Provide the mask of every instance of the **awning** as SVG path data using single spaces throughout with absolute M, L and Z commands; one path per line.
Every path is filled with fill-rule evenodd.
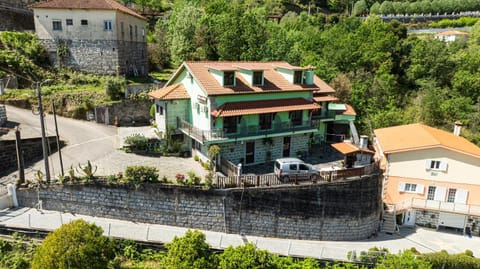
M 332 101 L 338 101 L 339 99 L 337 97 L 329 95 L 325 95 L 327 96 L 314 96 L 313 98 L 315 102 L 319 102 Z
M 262 100 L 263 101 L 250 101 L 242 102 L 226 103 L 221 106 L 215 110 L 211 112 L 211 115 L 215 117 L 227 117 L 232 116 L 247 115 L 279 112 L 286 111 L 309 110 L 316 110 L 321 108 L 321 106 L 313 102 L 307 100 L 303 98 L 294 98 L 292 99 Z
M 174 84 L 148 93 L 149 96 L 155 99 L 162 100 L 167 100 L 186 99 L 190 99 L 190 97 L 183 84 L 179 83 L 178 84 Z
M 374 154 L 374 152 L 366 148 L 364 149 L 362 149 L 357 146 L 353 144 L 344 142 L 339 142 L 341 143 L 337 143 L 330 145 L 334 148 L 341 153 L 345 155 L 346 155 L 358 152 L 362 152 Z
M 347 108 L 345 104 L 337 104 L 331 103 L 329 104 L 328 105 L 328 110 L 343 110 L 343 111 L 347 110 Z

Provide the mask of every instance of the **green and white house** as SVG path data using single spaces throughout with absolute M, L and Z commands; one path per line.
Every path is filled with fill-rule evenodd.
M 205 62 L 184 62 L 172 76 L 163 88 L 149 94 L 155 101 L 156 112 L 155 120 L 160 131 L 167 133 L 185 144 L 192 150 L 192 154 L 207 160 L 209 146 L 215 144 L 221 148 L 220 158 L 236 164 L 250 165 L 263 163 L 283 157 L 296 156 L 307 151 L 310 143 L 314 140 L 325 142 L 337 142 L 350 138 L 355 114 L 349 105 L 335 103 L 334 90 L 314 74 L 314 67 L 297 67 L 284 62 L 224 62 L 209 61 Z

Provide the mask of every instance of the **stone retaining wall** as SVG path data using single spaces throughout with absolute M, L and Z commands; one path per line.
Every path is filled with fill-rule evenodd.
M 17 165 L 16 140 L 0 140 L 0 176 L 4 176 L 16 170 L 17 170 Z M 22 139 L 22 147 L 24 162 L 26 164 L 32 163 L 41 160 L 43 157 L 43 151 L 42 146 L 41 137 L 37 138 Z M 57 150 L 56 141 L 56 136 L 49 136 L 48 139 L 50 146 L 51 151 L 54 152 Z
M 54 185 L 40 190 L 39 194 L 43 204 L 43 208 L 48 210 L 67 211 L 78 214 L 192 228 L 231 233 L 271 237 L 313 240 L 354 240 L 367 238 L 377 229 L 382 208 L 381 193 L 381 179 L 377 175 L 339 182 L 298 186 L 286 186 L 271 188 L 257 188 L 218 190 L 214 189 L 206 190 L 162 184 L 126 185 L 107 185 L 103 183 Z M 19 189 L 17 193 L 20 206 L 30 207 L 37 203 L 37 191 L 33 189 Z

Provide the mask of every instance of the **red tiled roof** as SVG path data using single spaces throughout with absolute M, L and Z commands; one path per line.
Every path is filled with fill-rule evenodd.
M 453 30 L 449 30 L 451 31 L 447 31 L 441 32 L 436 34 L 436 36 L 441 36 L 458 35 L 470 35 L 466 32 L 459 31 Z
M 210 96 L 219 95 L 242 94 L 273 92 L 309 91 L 314 91 L 320 93 L 333 93 L 335 91 L 323 81 L 314 75 L 314 82 L 312 85 L 302 84 L 293 84 L 283 77 L 279 72 L 275 70 L 278 65 L 289 65 L 285 62 L 228 62 L 206 61 L 192 62 L 194 61 L 187 61 L 178 69 L 172 77 L 169 82 L 174 80 L 184 67 L 187 69 L 198 82 L 203 90 Z M 209 71 L 209 67 L 219 68 L 221 70 L 237 69 L 241 65 L 254 66 L 256 70 L 264 70 L 264 86 L 253 86 L 240 75 L 236 75 L 236 86 L 232 87 L 225 87 L 220 84 Z
M 392 153 L 427 149 L 441 147 L 465 154 L 479 158 L 480 158 L 480 148 L 462 137 L 454 135 L 453 133 L 437 129 L 418 123 L 417 124 L 413 124 L 377 129 L 374 132 L 381 147 L 384 153 Z
M 36 8 L 65 9 L 88 9 L 111 10 L 117 10 L 144 20 L 147 19 L 130 9 L 126 7 L 114 0 L 49 0 L 47 1 L 32 4 L 28 7 L 35 9 Z
M 215 117 L 223 117 L 245 115 L 268 113 L 272 113 L 286 111 L 307 110 L 314 110 L 322 108 L 318 104 L 311 102 L 303 98 L 295 98 L 291 99 L 268 100 L 256 101 L 250 101 L 242 102 L 226 103 L 221 106 L 215 110 L 211 112 L 211 115 Z
M 327 96 L 314 96 L 313 98 L 315 102 L 334 101 L 338 101 L 339 99 L 337 97 L 329 95 L 325 95 Z
M 356 113 L 354 109 L 351 105 L 345 104 L 346 108 L 347 108 L 346 111 L 343 112 L 342 115 L 347 115 L 356 116 Z
M 183 84 L 179 83 L 154 91 L 153 91 L 147 94 L 154 99 L 165 100 L 186 99 L 190 99 L 190 97 L 187 92 Z

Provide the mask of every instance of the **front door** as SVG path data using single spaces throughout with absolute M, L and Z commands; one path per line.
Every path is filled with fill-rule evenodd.
M 252 142 L 247 142 L 246 145 L 246 164 L 249 164 L 254 162 L 255 148 L 255 143 L 254 141 Z
M 290 155 L 290 137 L 284 137 L 283 142 L 283 152 L 282 156 L 285 157 L 289 157 Z
M 415 210 L 411 210 L 404 213 L 403 225 L 408 226 L 415 226 Z

